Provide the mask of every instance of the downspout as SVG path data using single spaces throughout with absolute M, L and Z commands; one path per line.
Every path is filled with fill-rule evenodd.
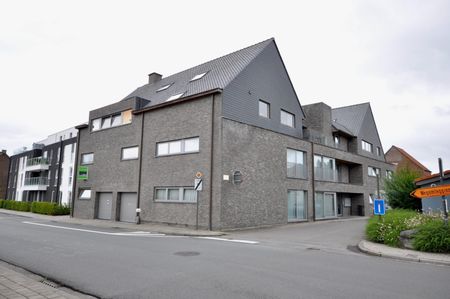
M 209 197 L 209 229 L 211 232 L 212 228 L 212 217 L 213 205 L 212 207 L 213 202 L 212 198 L 213 194 L 213 166 L 214 158 L 213 160 L 214 144 L 214 127 L 215 115 L 214 117 L 215 109 L 215 95 L 214 93 L 212 98 L 211 117 L 212 120 L 211 125 L 211 137 L 210 158 L 210 176 Z
M 315 201 L 315 181 L 314 156 L 314 144 L 315 143 L 311 142 L 311 149 L 312 165 L 311 170 L 312 168 L 312 194 L 313 212 L 313 221 L 316 221 Z
M 75 193 L 77 181 L 78 167 L 79 145 L 80 147 L 80 131 L 78 128 L 77 139 L 77 143 L 75 153 L 75 161 L 73 169 L 74 173 L 73 175 L 72 190 L 72 197 L 71 202 L 72 200 L 71 207 L 71 213 L 70 217 L 72 218 L 74 217 L 75 197 Z
M 139 159 L 138 176 L 138 180 L 137 201 L 137 209 L 140 209 L 141 188 L 142 167 L 142 162 L 143 144 L 144 126 L 145 116 L 146 112 L 142 113 L 140 141 L 139 148 Z M 136 223 L 140 225 L 140 212 L 136 212 Z

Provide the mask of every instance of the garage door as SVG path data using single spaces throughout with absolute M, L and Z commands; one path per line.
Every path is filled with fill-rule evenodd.
M 111 220 L 112 212 L 112 193 L 107 193 L 101 192 L 103 193 L 99 193 L 99 197 L 98 198 L 99 202 L 98 209 L 98 217 L 96 218 L 100 219 Z
M 121 194 L 120 215 L 120 221 L 127 222 L 135 222 L 137 203 L 137 193 L 123 193 Z

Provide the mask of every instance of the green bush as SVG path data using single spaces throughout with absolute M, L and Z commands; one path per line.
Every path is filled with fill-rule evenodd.
M 33 202 L 31 206 L 31 211 L 34 213 L 50 215 L 68 215 L 70 212 L 70 208 L 64 205 L 59 205 L 55 203 L 45 202 Z
M 445 225 L 441 219 L 435 219 L 418 227 L 418 232 L 414 236 L 413 241 L 413 245 L 414 249 L 421 251 L 433 252 L 440 253 L 450 253 L 450 225 Z
M 66 215 L 70 214 L 70 208 L 65 205 L 59 205 L 55 203 L 45 202 L 23 202 L 11 200 L 0 200 L 0 208 L 19 211 L 30 212 L 49 215 Z
M 21 211 L 28 212 L 30 211 L 31 205 L 29 202 L 22 202 L 11 200 L 0 200 L 0 207 L 4 209 Z
M 391 246 L 398 247 L 400 232 L 406 230 L 415 228 L 419 225 L 428 221 L 429 221 L 429 216 L 423 215 L 411 210 L 394 209 L 387 211 L 386 215 L 381 216 L 381 221 L 378 216 L 375 216 L 370 219 L 366 227 L 366 235 L 369 240 L 374 242 L 381 243 Z
M 421 175 L 418 172 L 411 170 L 408 168 L 401 168 L 396 171 L 391 177 L 392 178 L 385 179 L 385 189 L 388 202 L 391 207 L 395 209 L 404 209 L 421 210 L 421 200 L 410 196 L 411 192 L 416 189 L 414 181 L 416 179 Z

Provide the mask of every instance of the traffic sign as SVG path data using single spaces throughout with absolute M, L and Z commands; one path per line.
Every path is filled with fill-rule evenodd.
M 385 203 L 384 199 L 375 199 L 374 202 L 374 215 L 385 215 Z
M 422 198 L 433 197 L 450 195 L 450 185 L 439 185 L 441 186 L 437 186 L 422 188 L 417 189 L 410 193 L 411 196 L 418 198 Z
M 194 182 L 194 190 L 197 191 L 202 191 L 202 187 L 203 183 L 202 184 L 202 179 L 195 179 Z
M 202 178 L 203 175 L 202 172 L 198 171 L 195 176 L 196 176 L 197 180 L 198 179 Z

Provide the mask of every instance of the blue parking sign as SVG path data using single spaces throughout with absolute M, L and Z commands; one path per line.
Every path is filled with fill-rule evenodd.
M 374 199 L 374 215 L 385 215 L 385 203 L 384 199 Z

